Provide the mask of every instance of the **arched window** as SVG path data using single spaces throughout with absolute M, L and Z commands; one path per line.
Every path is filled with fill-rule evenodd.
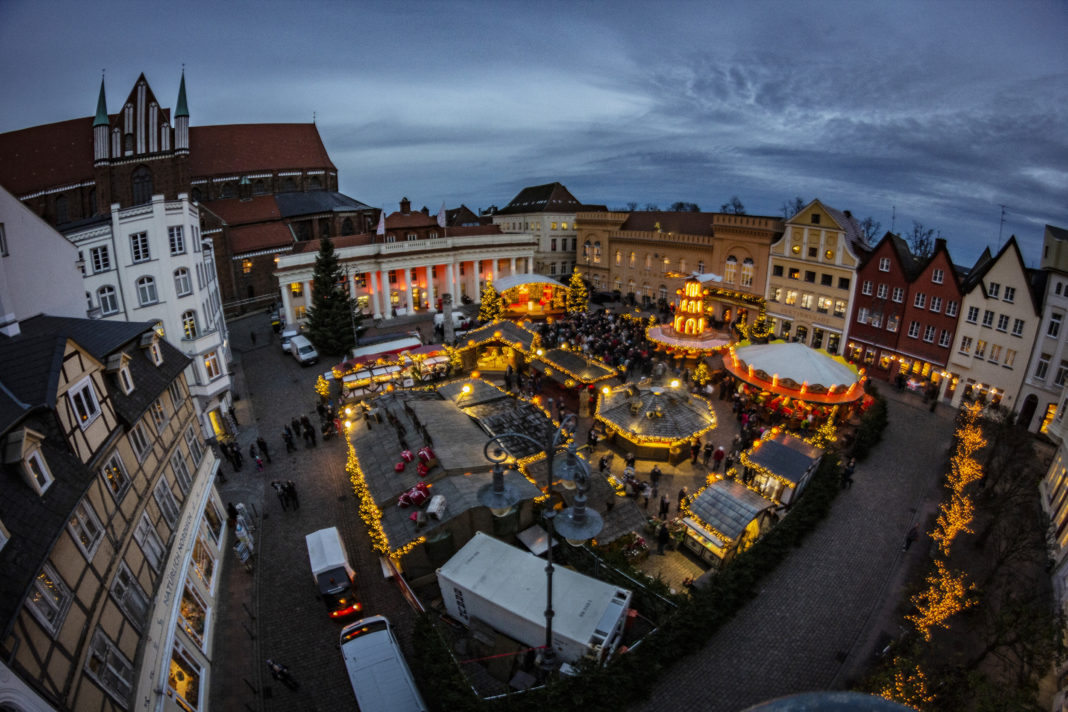
M 630 251 L 628 258 L 628 266 L 633 269 L 636 265 L 636 254 L 634 251 Z
M 107 315 L 116 314 L 119 310 L 117 300 L 117 294 L 115 288 L 110 285 L 101 286 L 97 291 L 97 296 L 102 314 Z
M 619 249 L 615 253 L 615 266 L 622 266 L 622 253 Z
M 351 218 L 345 218 L 342 223 L 342 227 L 341 232 L 342 235 L 350 235 L 354 234 L 354 226 Z
M 703 274 L 705 270 L 705 264 L 703 260 L 699 260 L 698 263 L 697 267 L 697 271 L 699 274 Z
M 154 278 L 150 276 L 146 276 L 138 279 L 136 283 L 140 307 L 153 304 L 158 303 L 158 294 Z
M 253 182 L 252 190 L 254 195 L 262 195 L 267 193 L 266 184 L 262 179 L 258 179 Z
M 132 173 L 132 204 L 137 205 L 147 203 L 151 201 L 153 192 L 153 179 L 151 171 L 145 166 L 140 166 Z
M 88 199 L 89 215 L 92 216 L 96 215 L 97 211 L 97 204 L 96 193 L 95 188 L 89 190 L 88 195 Z
M 671 260 L 669 257 L 665 256 L 662 261 L 662 274 L 665 274 L 671 270 Z
M 124 154 L 129 155 L 133 153 L 134 147 L 134 137 L 132 133 L 126 133 L 124 136 Z
M 726 259 L 724 279 L 725 283 L 730 284 L 734 284 L 736 279 L 737 267 L 738 262 L 735 256 L 731 255 Z
M 191 277 L 188 269 L 183 267 L 174 271 L 174 278 L 176 291 L 178 297 L 186 296 L 192 293 Z
M 287 177 L 283 182 L 282 187 L 283 192 L 292 192 L 297 190 L 296 183 L 292 177 Z
M 56 224 L 64 224 L 70 221 L 69 214 L 69 205 L 67 197 L 64 195 L 59 195 L 55 201 L 55 208 Z
M 182 314 L 181 318 L 184 337 L 187 339 L 197 339 L 198 333 L 196 314 L 194 310 L 188 310 Z
M 227 182 L 222 185 L 220 192 L 220 198 L 226 199 L 235 197 L 236 193 L 235 188 L 233 182 Z
M 317 177 L 313 177 L 309 180 L 308 187 L 309 190 L 322 190 L 322 184 L 321 180 Z
M 743 261 L 741 271 L 741 287 L 751 287 L 753 282 L 754 261 L 750 258 L 745 258 Z
M 599 264 L 601 261 L 602 252 L 601 251 L 601 245 L 600 241 L 596 241 L 594 245 L 594 250 L 593 261 Z

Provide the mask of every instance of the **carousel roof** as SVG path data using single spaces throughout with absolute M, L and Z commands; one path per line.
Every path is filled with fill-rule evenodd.
M 494 288 L 500 293 L 512 288 L 530 284 L 548 284 L 563 287 L 566 286 L 554 278 L 534 273 L 521 273 L 519 274 L 509 275 L 499 278 L 493 282 Z
M 848 386 L 858 381 L 858 374 L 851 368 L 820 350 L 814 349 L 803 344 L 791 342 L 753 345 L 735 349 L 735 357 L 757 370 L 761 370 L 770 375 L 778 375 L 780 380 L 790 379 L 799 384 L 822 385 L 828 387 L 832 385 Z
M 702 490 L 690 505 L 690 511 L 706 524 L 733 541 L 737 540 L 749 524 L 763 511 L 775 506 L 773 502 L 735 481 L 723 479 L 715 482 Z
M 537 336 L 536 333 L 509 320 L 499 319 L 476 328 L 467 332 L 463 338 L 469 343 L 478 343 L 493 340 L 504 341 L 511 344 L 519 343 L 523 349 L 529 351 Z
M 655 440 L 676 442 L 689 439 L 716 427 L 716 416 L 712 405 L 702 397 L 691 395 L 685 388 L 657 387 L 641 389 L 633 385 L 618 388 L 603 396 L 599 405 L 597 418 L 626 435 L 650 438 Z

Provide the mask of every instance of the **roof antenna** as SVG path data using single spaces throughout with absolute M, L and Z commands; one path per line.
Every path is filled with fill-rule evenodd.
M 1003 231 L 1004 223 L 1005 225 L 1006 205 L 1004 204 L 999 204 L 1001 208 L 999 230 L 998 245 L 998 249 L 1000 252 Z
M 313 124 L 317 123 L 316 122 L 316 118 L 317 112 L 313 111 Z
M 896 206 L 892 206 L 892 220 L 890 233 L 896 234 L 895 230 L 896 216 Z

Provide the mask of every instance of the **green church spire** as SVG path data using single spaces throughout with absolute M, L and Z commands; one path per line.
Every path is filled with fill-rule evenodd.
M 108 126 L 110 122 L 107 110 L 105 92 L 104 80 L 102 77 L 96 114 L 93 126 Z
M 175 114 L 175 118 L 180 117 L 189 117 L 189 111 L 187 105 L 186 92 L 184 74 L 184 68 L 183 68 L 180 85 L 178 99 Z

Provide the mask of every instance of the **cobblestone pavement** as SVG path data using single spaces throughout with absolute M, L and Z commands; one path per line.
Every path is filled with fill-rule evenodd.
M 697 709 L 707 712 L 736 712 L 759 702 L 798 692 L 842 687 L 849 674 L 871 657 L 872 643 L 881 633 L 897 631 L 894 611 L 903 567 L 924 556 L 925 546 L 913 546 L 908 553 L 902 552 L 903 537 L 913 523 L 924 519 L 937 501 L 955 411 L 947 408 L 931 415 L 918 400 L 891 393 L 889 397 L 889 425 L 881 445 L 858 467 L 853 488 L 840 493 L 826 521 L 786 560 L 763 581 L 758 596 L 729 621 L 700 652 L 682 659 L 654 686 L 649 699 L 634 707 L 646 711 Z

